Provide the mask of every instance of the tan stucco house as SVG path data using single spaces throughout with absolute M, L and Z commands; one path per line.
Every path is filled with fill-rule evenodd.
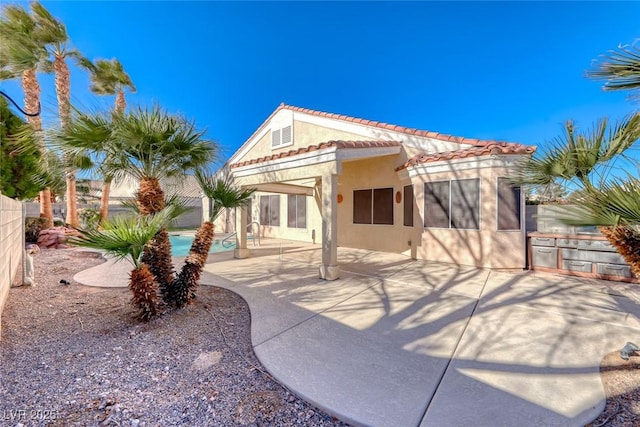
M 256 188 L 250 207 L 239 214 L 237 220 L 238 239 L 236 257 L 251 256 L 247 247 L 247 223 L 259 222 L 261 236 L 322 243 L 321 277 L 331 281 L 341 275 L 337 259 L 337 246 L 407 254 L 413 258 L 492 268 L 525 268 L 524 198 L 517 187 L 511 186 L 507 179 L 516 161 L 535 152 L 535 147 L 512 143 L 458 137 L 281 104 L 233 155 L 227 164 L 228 171 L 239 185 Z

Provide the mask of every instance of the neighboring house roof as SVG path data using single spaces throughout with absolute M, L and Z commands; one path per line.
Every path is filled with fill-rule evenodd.
M 496 142 L 484 145 L 460 150 L 437 153 L 423 154 L 416 155 L 395 170 L 398 171 L 418 164 L 431 162 L 452 160 L 470 157 L 474 157 L 487 155 L 532 154 L 536 151 L 536 147 L 513 143 Z
M 235 168 L 264 162 L 279 159 L 328 148 L 351 149 L 393 147 L 402 145 L 397 141 L 366 141 L 331 141 L 300 148 L 296 150 L 291 150 L 286 152 L 282 152 L 268 156 L 241 162 L 230 165 L 231 168 Z

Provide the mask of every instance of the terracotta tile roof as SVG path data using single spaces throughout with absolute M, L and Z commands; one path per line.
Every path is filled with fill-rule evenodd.
M 385 129 L 407 134 L 431 138 L 444 141 L 477 146 L 492 144 L 498 142 L 493 140 L 481 140 L 473 138 L 469 138 L 456 136 L 412 128 L 370 120 L 332 113 L 328 113 L 299 107 L 292 106 L 281 103 L 275 113 L 282 109 L 287 109 L 295 112 L 299 112 L 315 116 L 324 117 Z
M 459 159 L 469 157 L 474 157 L 488 155 L 530 154 L 532 154 L 536 151 L 536 147 L 513 143 L 499 142 L 493 142 L 493 143 L 481 145 L 475 147 L 453 151 L 425 154 L 421 154 L 413 157 L 396 169 L 396 171 L 410 167 L 418 164 L 438 161 Z
M 320 150 L 328 148 L 349 149 L 372 148 L 394 147 L 402 145 L 397 141 L 344 141 L 338 140 L 336 141 L 330 141 L 297 149 L 284 152 L 280 152 L 272 155 L 241 162 L 230 165 L 231 168 L 235 168 L 283 158 L 295 156 L 301 154 Z
M 483 140 L 449 135 L 431 131 L 421 130 L 370 120 L 332 113 L 323 112 L 305 108 L 293 106 L 281 103 L 278 107 L 244 143 L 238 150 L 242 150 L 250 141 L 266 127 L 269 122 L 279 111 L 284 109 L 320 117 L 324 117 L 334 119 L 395 131 L 409 135 L 413 135 L 431 138 L 443 141 L 480 146 L 494 144 L 498 142 L 493 140 Z

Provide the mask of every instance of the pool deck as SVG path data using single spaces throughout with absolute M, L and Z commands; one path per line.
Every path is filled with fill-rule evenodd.
M 234 260 L 232 251 L 210 255 L 201 283 L 234 290 L 248 302 L 252 317 L 252 341 L 256 354 L 267 370 L 292 391 L 338 418 L 356 425 L 389 426 L 497 426 L 526 425 L 581 426 L 594 419 L 603 409 L 605 396 L 598 369 L 603 356 L 622 347 L 627 342 L 640 340 L 640 288 L 636 285 L 529 272 L 509 273 L 447 264 L 412 260 L 401 255 L 343 248 L 339 248 L 340 279 L 329 283 L 318 278 L 320 246 L 294 242 L 267 240 L 258 248 L 251 248 L 252 257 Z M 89 285 L 126 287 L 130 264 L 109 262 L 74 275 L 74 281 Z

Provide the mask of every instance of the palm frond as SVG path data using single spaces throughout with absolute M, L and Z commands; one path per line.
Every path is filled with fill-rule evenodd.
M 566 122 L 563 133 L 548 143 L 546 149 L 537 151 L 533 157 L 520 161 L 515 174 L 512 178 L 513 182 L 520 185 L 548 185 L 555 182 L 575 182 L 582 187 L 590 187 L 594 185 L 594 176 L 597 171 L 610 168 L 613 162 L 633 146 L 640 136 L 640 114 L 636 113 L 611 126 L 606 119 L 600 120 L 589 130 L 582 133 L 578 132 L 572 121 Z
M 63 44 L 68 42 L 68 36 L 65 25 L 60 21 L 53 17 L 49 11 L 39 2 L 36 1 L 31 3 L 31 9 L 33 18 L 36 24 L 35 33 L 36 37 L 45 45 L 58 44 Z
M 225 208 L 233 208 L 245 206 L 247 205 L 251 196 L 256 190 L 252 188 L 240 188 L 235 185 L 231 176 L 227 175 L 223 177 L 216 177 L 212 175 L 208 175 L 205 171 L 199 169 L 195 171 L 195 176 L 205 196 L 213 200 L 213 208 L 209 215 L 211 221 L 215 220 Z
M 122 65 L 118 60 L 114 58 L 110 60 L 102 59 L 97 59 L 94 63 L 85 58 L 81 63 L 82 66 L 90 71 L 91 86 L 91 90 L 95 93 L 103 95 L 114 95 L 119 91 L 129 87 L 130 92 L 135 92 L 136 89 L 130 76 L 125 71 Z
M 171 214 L 168 220 L 169 224 L 173 223 L 181 216 L 193 210 L 195 208 L 188 206 L 186 200 L 175 194 L 165 196 L 165 206 L 172 207 Z M 126 199 L 121 202 L 121 205 L 136 215 L 142 215 L 140 211 L 138 203 L 135 199 Z
M 636 41 L 635 45 L 619 46 L 617 50 L 611 50 L 606 54 L 601 56 L 600 60 L 595 63 L 596 68 L 586 73 L 587 77 L 599 80 L 605 80 L 604 90 L 635 90 L 640 89 L 640 47 Z
M 189 171 L 213 161 L 217 153 L 217 146 L 204 139 L 204 131 L 197 131 L 194 124 L 181 116 L 169 114 L 157 105 L 151 108 L 144 108 L 138 107 L 115 122 L 114 133 L 117 140 L 125 142 L 124 148 L 125 160 L 120 166 L 138 178 L 151 177 L 163 178 L 173 176 L 183 176 Z
M 570 225 L 586 226 L 591 225 L 601 226 L 640 225 L 640 178 L 629 176 L 625 179 L 618 178 L 609 183 L 605 183 L 599 188 L 586 189 L 577 194 L 576 199 L 577 207 L 570 208 L 569 215 L 559 219 Z
M 85 230 L 82 237 L 70 238 L 70 242 L 77 245 L 101 250 L 120 259 L 129 258 L 137 269 L 140 265 L 140 258 L 145 246 L 162 228 L 166 227 L 168 221 L 172 214 L 173 207 L 168 207 L 159 213 L 154 215 L 130 217 L 126 216 L 119 216 L 108 222 L 104 223 L 102 230 Z

